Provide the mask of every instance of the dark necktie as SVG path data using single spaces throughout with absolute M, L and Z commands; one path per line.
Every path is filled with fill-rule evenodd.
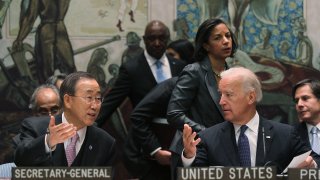
M 70 167 L 76 156 L 76 143 L 79 137 L 77 133 L 76 132 L 75 137 L 74 135 L 71 139 L 71 141 L 68 145 L 66 149 L 66 155 L 69 168 Z
M 164 74 L 162 66 L 163 66 L 161 61 L 159 60 L 157 60 L 155 64 L 156 64 L 156 74 L 157 78 L 155 79 L 157 79 L 157 83 L 159 83 L 165 80 L 166 78 L 165 79 L 165 74 Z
M 248 127 L 249 126 L 243 125 L 242 125 L 240 129 L 241 129 L 240 134 L 238 141 L 238 151 L 240 159 L 240 165 L 242 166 L 249 167 L 251 166 L 250 149 L 249 142 L 247 136 L 244 134 Z
M 318 131 L 317 127 L 314 126 L 314 128 L 313 126 L 310 133 L 312 134 L 312 145 L 311 143 L 312 147 L 312 150 L 318 154 L 320 153 L 319 139 L 318 135 Z

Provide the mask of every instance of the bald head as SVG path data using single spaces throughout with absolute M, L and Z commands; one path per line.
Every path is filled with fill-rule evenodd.
M 165 32 L 168 37 L 170 36 L 170 32 L 167 26 L 162 22 L 158 20 L 152 20 L 154 21 L 150 21 L 147 25 L 145 29 L 145 34 L 143 35 L 146 35 L 150 33 L 150 31 L 152 31 L 156 29 L 160 29 L 165 31 Z

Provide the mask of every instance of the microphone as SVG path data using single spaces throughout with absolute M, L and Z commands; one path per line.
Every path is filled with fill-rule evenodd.
M 285 175 L 281 173 L 283 172 L 283 170 L 279 164 L 277 162 L 273 161 L 269 161 L 265 163 L 264 166 L 265 167 L 276 167 L 277 175 L 277 176 L 280 175 Z
M 264 163 L 266 160 L 266 147 L 265 143 L 266 145 L 265 138 L 265 134 L 264 127 L 262 127 L 262 134 L 263 138 L 262 136 L 263 140 L 262 138 L 263 143 L 263 147 L 264 159 Z
M 264 159 L 264 163 L 265 161 L 264 167 L 273 166 L 275 166 L 277 170 L 277 174 L 281 173 L 282 171 L 282 169 L 278 163 L 274 161 L 268 161 L 266 162 L 266 145 L 265 139 L 266 139 L 264 127 L 262 127 L 262 134 L 263 138 L 262 136 L 263 140 L 262 141 L 263 145 Z

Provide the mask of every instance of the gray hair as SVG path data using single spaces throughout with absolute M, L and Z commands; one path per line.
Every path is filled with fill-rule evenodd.
M 30 102 L 28 107 L 33 111 L 35 111 L 36 110 L 38 105 L 37 104 L 37 97 L 40 90 L 45 89 L 52 89 L 57 95 L 58 98 L 59 96 L 59 91 L 57 87 L 55 85 L 51 84 L 45 84 L 38 86 L 34 91 L 30 99 Z M 61 105 L 61 101 L 59 97 L 58 100 L 59 98 L 59 105 Z
M 258 78 L 255 74 L 255 73 L 248 69 L 243 67 L 234 67 L 222 72 L 221 75 L 222 78 L 227 77 L 236 77 L 237 79 L 238 80 L 242 82 L 243 90 L 247 93 L 251 91 L 254 91 L 256 95 L 256 102 L 260 102 L 262 100 L 263 94 L 262 96 L 262 91 L 261 84 Z

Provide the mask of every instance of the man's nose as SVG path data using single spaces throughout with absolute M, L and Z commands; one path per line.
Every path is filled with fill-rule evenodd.
M 303 106 L 304 104 L 303 100 L 299 99 L 298 99 L 296 103 L 296 106 L 299 107 Z
M 219 102 L 220 105 L 223 105 L 225 102 L 223 96 L 221 96 Z

